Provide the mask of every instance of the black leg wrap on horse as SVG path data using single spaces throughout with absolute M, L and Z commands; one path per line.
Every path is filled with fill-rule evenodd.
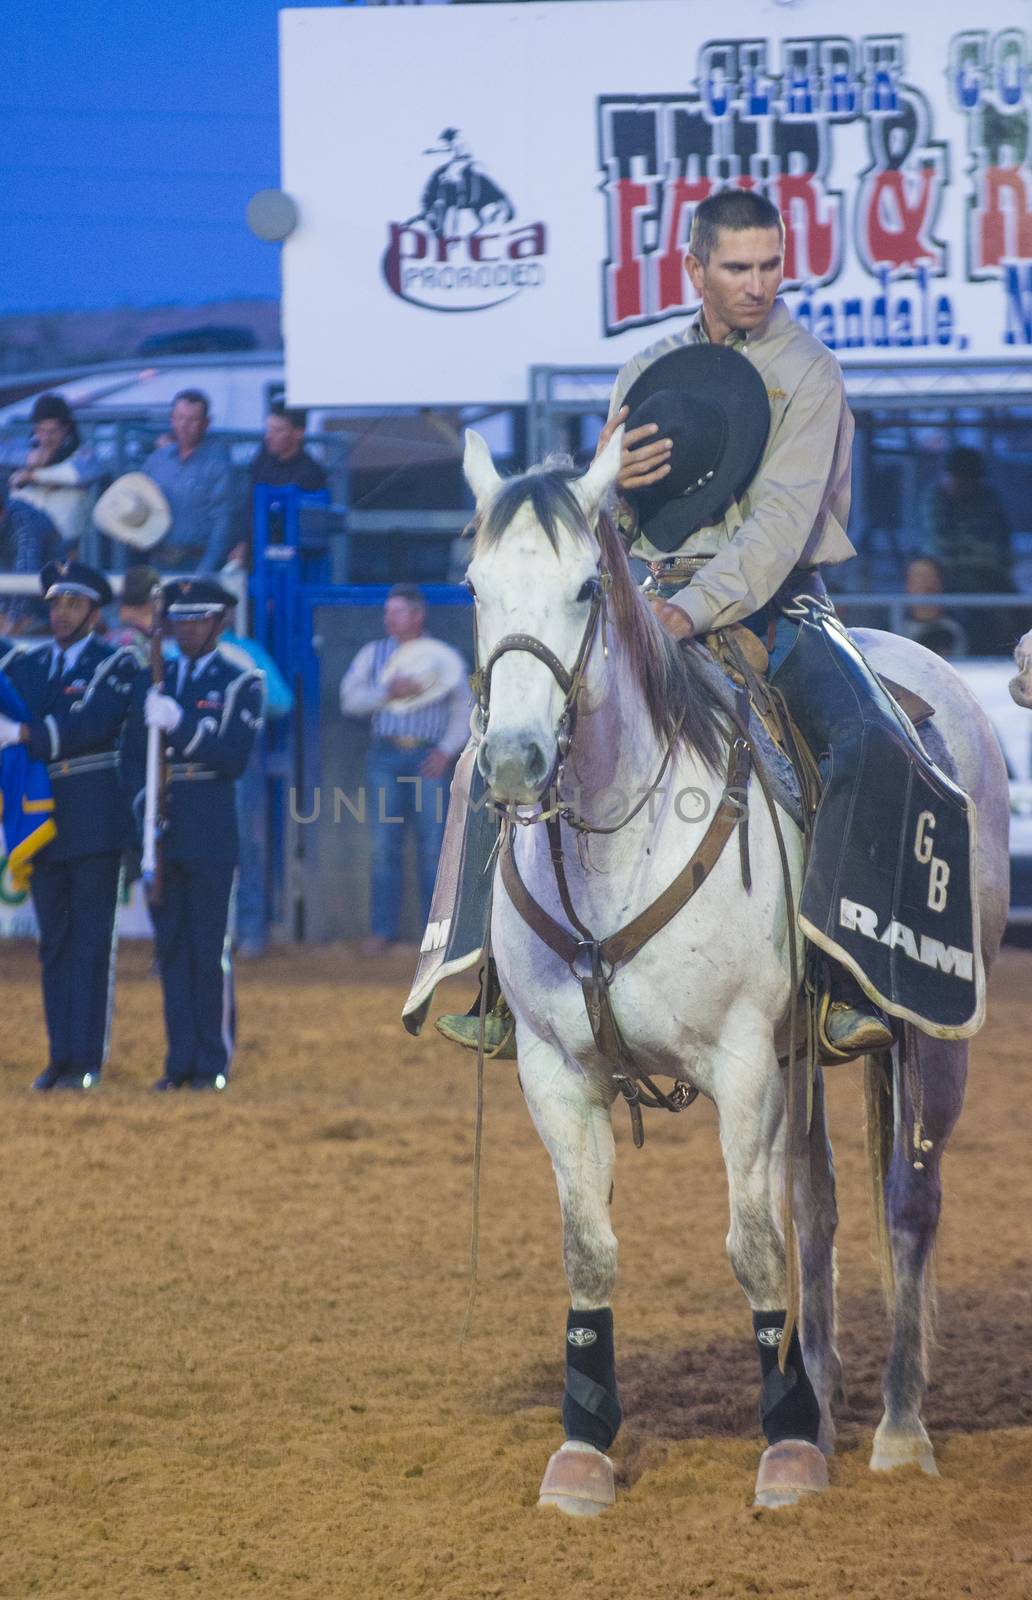
M 820 1420 L 819 1403 L 806 1371 L 797 1329 L 793 1331 L 785 1371 L 781 1371 L 778 1364 L 778 1348 L 786 1314 L 782 1311 L 753 1312 L 753 1321 L 762 1375 L 760 1419 L 768 1444 L 775 1444 L 786 1439 L 801 1439 L 817 1443 Z
M 615 1438 L 622 1418 L 616 1383 L 612 1310 L 606 1308 L 596 1311 L 568 1311 L 566 1338 L 566 1385 L 562 1409 L 563 1426 L 568 1439 L 586 1442 L 603 1451 L 607 1450 Z

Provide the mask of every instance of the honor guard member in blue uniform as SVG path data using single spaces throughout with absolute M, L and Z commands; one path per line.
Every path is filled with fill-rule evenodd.
M 49 612 L 52 642 L 6 653 L 0 665 L 29 710 L 26 723 L 0 717 L 0 746 L 23 742 L 33 758 L 47 762 L 54 795 L 55 838 L 36 858 L 30 883 L 40 933 L 43 997 L 50 1051 L 49 1065 L 33 1084 L 37 1090 L 90 1088 L 98 1082 L 106 1054 L 113 983 L 114 928 L 122 851 L 131 837 L 130 817 L 120 777 L 119 743 L 140 668 L 132 652 L 103 644 L 93 632 L 113 594 L 103 574 L 75 561 L 44 566 L 39 579 Z
M 153 907 L 168 1046 L 164 1075 L 155 1088 L 225 1089 L 236 1030 L 228 931 L 231 897 L 239 855 L 234 785 L 246 768 L 263 715 L 264 689 L 262 673 L 232 664 L 216 647 L 227 609 L 236 598 L 212 578 L 170 581 L 163 588 L 165 611 L 181 656 L 165 665 L 164 693 L 153 685 L 146 694 L 144 721 L 164 732 L 168 764 L 167 829 L 162 838 L 161 900 Z

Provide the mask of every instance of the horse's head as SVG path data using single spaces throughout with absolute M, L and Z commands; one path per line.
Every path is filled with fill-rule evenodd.
M 494 798 L 504 803 L 531 804 L 549 787 L 568 746 L 581 690 L 592 700 L 592 681 L 598 670 L 609 574 L 603 568 L 595 528 L 601 504 L 619 473 L 622 429 L 582 477 L 559 470 L 536 470 L 506 482 L 496 471 L 488 447 L 478 433 L 467 431 L 464 471 L 476 498 L 478 531 L 468 577 L 477 608 L 477 665 L 483 735 L 477 759 Z

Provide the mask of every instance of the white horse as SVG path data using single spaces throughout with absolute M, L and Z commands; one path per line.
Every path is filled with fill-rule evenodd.
M 468 578 L 476 600 L 480 669 L 505 640 L 489 674 L 489 713 L 478 758 L 493 797 L 529 819 L 561 769 L 560 797 L 573 794 L 582 819 L 602 823 L 615 794 L 636 797 L 655 778 L 669 744 L 671 759 L 652 800 L 615 832 L 591 836 L 584 848 L 562 827 L 570 905 L 596 939 L 615 932 L 655 901 L 695 850 L 723 796 L 725 718 L 703 698 L 682 649 L 667 639 L 635 587 L 622 548 L 601 508 L 619 470 L 620 434 L 582 478 L 544 468 L 503 484 L 482 439 L 469 433 L 464 467 L 478 506 L 478 531 Z M 724 850 L 694 897 L 613 978 L 610 997 L 620 1030 L 644 1071 L 692 1084 L 716 1105 L 730 1192 L 729 1262 L 753 1311 L 765 1381 L 776 1399 L 795 1379 L 770 1378 L 770 1353 L 788 1297 L 782 1210 L 787 1102 L 775 1040 L 782 1043 L 792 995 L 786 891 L 773 822 L 753 780 L 750 792 L 751 892 L 744 889 L 737 847 Z M 589 1024 L 582 985 L 515 907 L 496 870 L 492 918 L 493 953 L 516 1023 L 520 1082 L 557 1177 L 571 1305 L 564 1418 L 592 1416 L 600 1431 L 578 1427 L 548 1465 L 540 1503 L 591 1515 L 613 1501 L 612 1467 L 604 1452 L 618 1422 L 609 1306 L 618 1262 L 610 1215 L 614 1154 L 611 1113 L 618 1091 Z M 940 1159 L 963 1100 L 968 1045 L 926 1037 L 907 1027 L 909 1064 L 881 1056 L 867 1063 L 872 1156 L 881 1198 L 892 1337 L 871 1467 L 885 1470 L 911 1461 L 936 1471 L 920 1411 L 926 1386 L 926 1275 L 940 1211 Z M 823 1486 L 834 1437 L 831 1407 L 840 1383 L 833 1282 L 834 1182 L 818 1075 L 807 1156 L 796 1164 L 794 1213 L 801 1275 L 801 1341 L 806 1370 L 789 1409 L 809 1382 L 819 1411 L 819 1443 L 776 1444 L 763 1454 L 756 1491 L 761 1504 L 784 1504 Z M 960 783 L 977 804 L 981 940 L 986 971 L 998 949 L 1008 906 L 1007 785 L 997 742 L 977 703 L 948 664 L 907 640 L 869 631 L 859 636 L 873 666 L 932 701 Z M 517 827 L 512 859 L 529 894 L 557 924 L 569 929 L 543 826 Z M 802 874 L 802 841 L 790 818 L 781 815 L 795 897 Z M 606 646 L 598 592 L 611 573 Z M 924 1136 L 918 1160 L 910 1143 L 916 1116 Z M 687 691 L 686 722 L 676 724 Z

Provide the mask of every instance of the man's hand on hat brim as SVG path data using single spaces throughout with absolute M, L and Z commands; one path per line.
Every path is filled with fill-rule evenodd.
M 694 626 L 687 614 L 682 608 L 657 596 L 647 597 L 654 615 L 669 635 L 676 640 L 688 640 L 694 636 Z
M 616 482 L 621 493 L 638 492 L 668 475 L 672 441 L 668 438 L 658 440 L 653 437 L 658 431 L 658 424 L 652 423 L 632 430 L 624 435 L 621 457 L 621 467 Z M 624 405 L 604 426 L 598 440 L 595 459 L 601 455 L 615 432 L 626 420 L 629 409 Z
M 387 702 L 412 698 L 423 692 L 427 685 L 423 679 L 413 676 L 395 675 L 389 682 L 387 686 Z

